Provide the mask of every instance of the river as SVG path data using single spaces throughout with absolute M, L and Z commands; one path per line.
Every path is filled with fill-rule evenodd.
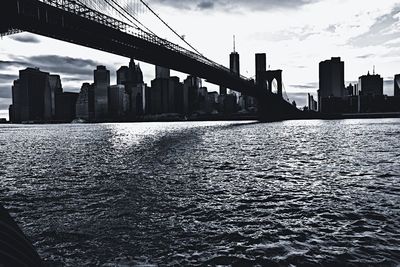
M 187 122 L 165 123 L 37 125 L 0 125 L 0 202 L 8 209 L 37 249 L 42 258 L 55 265 L 68 266 L 206 265 L 266 266 L 369 265 L 397 266 L 400 261 L 400 119 L 382 119 L 376 120 L 288 121 L 264 124 L 255 122 Z

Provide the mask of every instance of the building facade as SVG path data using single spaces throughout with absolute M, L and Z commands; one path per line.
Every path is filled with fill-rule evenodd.
M 97 68 L 94 72 L 94 89 L 95 111 L 95 121 L 102 121 L 108 119 L 108 109 L 109 111 L 108 102 L 108 88 L 110 85 L 110 71 L 104 66 L 97 66 Z
M 340 57 L 332 57 L 331 59 L 319 63 L 319 89 L 318 93 L 319 111 L 324 113 L 325 112 L 336 112 L 334 107 L 337 107 L 337 112 L 341 111 L 340 105 L 341 106 L 340 102 L 346 94 L 345 90 L 344 73 L 344 63 Z M 332 106 L 334 110 L 330 110 Z M 326 105 L 324 108 L 324 104 Z
M 94 90 L 94 86 L 88 83 L 84 83 L 81 88 L 76 104 L 76 118 L 81 119 L 88 121 L 94 121 L 95 119 L 95 109 Z
M 394 80 L 394 96 L 399 97 L 400 97 L 400 74 L 396 74 L 398 75 L 395 75 Z
M 383 96 L 383 79 L 380 75 L 376 74 L 370 75 L 369 71 L 368 74 L 363 76 L 359 77 L 359 86 L 360 94 L 364 96 Z

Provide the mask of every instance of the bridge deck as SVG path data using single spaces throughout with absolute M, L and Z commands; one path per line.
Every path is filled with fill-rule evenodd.
M 36 0 L 2 0 L 0 12 L 0 32 L 6 32 L 11 29 L 17 29 L 84 46 L 139 60 L 148 63 L 166 67 L 171 69 L 203 78 L 212 83 L 233 89 L 246 95 L 255 97 L 268 106 L 268 112 L 286 114 L 295 112 L 292 106 L 280 97 L 274 94 L 263 92 L 256 87 L 253 82 L 233 74 L 227 69 L 206 59 L 202 60 L 186 53 L 184 49 L 177 46 L 172 47 L 167 43 L 156 42 L 148 36 L 142 36 L 134 35 L 122 30 L 126 25 L 122 22 L 111 20 L 104 15 L 97 14 L 95 10 L 89 12 L 72 7 L 68 10 Z M 53 0 L 57 3 L 61 0 Z M 60 2 L 70 2 L 64 0 Z

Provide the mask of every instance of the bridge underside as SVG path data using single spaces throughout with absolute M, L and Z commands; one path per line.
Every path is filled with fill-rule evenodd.
M 25 31 L 60 40 L 135 59 L 152 64 L 162 66 L 185 73 L 191 74 L 204 79 L 211 83 L 233 89 L 245 95 L 256 97 L 259 103 L 262 118 L 281 119 L 296 116 L 298 110 L 278 96 L 257 88 L 254 83 L 198 60 L 188 57 L 183 54 L 165 47 L 105 25 L 98 22 L 35 0 L 2 0 L 0 14 L 0 33 L 4 33 L 17 30 Z

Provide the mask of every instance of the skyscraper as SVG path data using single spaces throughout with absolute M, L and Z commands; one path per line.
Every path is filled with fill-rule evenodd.
M 227 93 L 227 88 L 223 86 L 220 86 L 219 89 L 219 94 L 222 95 L 226 95 Z
M 233 44 L 233 51 L 230 55 L 230 69 L 231 73 L 235 75 L 240 76 L 240 58 L 239 54 L 236 50 L 236 46 L 235 37 L 234 35 Z M 238 92 L 231 90 L 230 91 L 231 93 L 236 95 L 237 99 L 239 98 L 241 94 Z
M 45 121 L 45 110 L 51 110 L 51 98 L 49 86 L 49 73 L 43 72 L 35 68 L 28 68 L 19 72 L 19 79 L 15 81 L 12 90 L 12 107 L 12 113 L 13 122 L 36 121 Z M 48 108 L 44 105 L 50 106 Z
M 323 113 L 328 112 L 335 112 L 339 113 L 342 112 L 339 102 L 341 102 L 343 98 L 346 94 L 344 79 L 344 63 L 340 57 L 332 57 L 331 60 L 320 62 L 319 67 L 319 79 L 318 102 L 318 110 Z
M 158 66 L 156 66 L 156 78 L 167 79 L 171 78 L 170 77 L 170 69 L 164 67 Z
M 98 66 L 94 73 L 94 88 L 95 110 L 95 119 L 97 121 L 106 119 L 108 115 L 108 88 L 110 85 L 110 71 L 104 66 Z
M 199 92 L 201 85 L 201 79 L 191 75 L 190 75 L 184 80 L 183 91 L 183 97 L 184 113 L 187 114 L 191 114 L 196 111 L 199 107 Z
M 395 75 L 394 80 L 394 96 L 400 97 L 400 74 L 396 74 L 398 75 Z
M 240 76 L 240 57 L 238 53 L 238 52 L 235 51 L 230 54 L 230 69 L 231 73 L 236 74 L 238 76 Z
M 125 66 L 123 66 L 118 69 L 116 74 L 117 76 L 117 85 L 125 85 L 128 80 L 128 77 L 129 67 Z
M 63 93 L 60 76 L 58 75 L 50 75 L 48 76 L 49 82 L 49 86 L 46 86 L 45 97 L 45 114 L 44 116 L 46 120 L 53 120 L 55 119 L 57 115 L 56 108 L 56 101 L 57 97 Z
M 344 63 L 340 57 L 332 57 L 331 60 L 327 60 L 319 63 L 319 84 L 320 96 L 321 98 L 336 97 L 340 98 L 345 96 L 344 70 Z
M 359 86 L 360 94 L 364 96 L 382 96 L 383 94 L 383 78 L 379 75 L 374 73 L 372 76 L 368 71 L 368 74 L 363 76 L 359 77 Z
M 83 119 L 87 121 L 92 121 L 95 119 L 94 114 L 95 110 L 94 95 L 94 86 L 89 84 L 90 83 L 84 83 L 81 88 L 76 104 L 76 117 L 79 119 Z
M 110 86 L 108 89 L 108 95 L 109 113 L 110 117 L 114 120 L 120 120 L 125 117 L 128 111 L 129 96 L 126 92 L 125 87 L 124 85 L 113 85 L 115 86 Z

